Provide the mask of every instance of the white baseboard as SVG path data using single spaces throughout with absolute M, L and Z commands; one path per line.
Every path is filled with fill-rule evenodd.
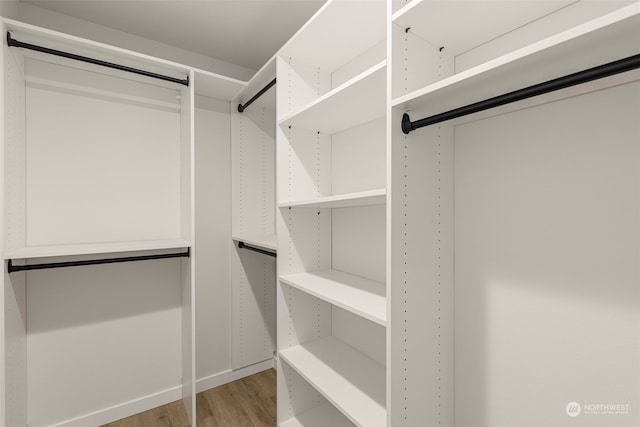
M 159 406 L 173 402 L 182 398 L 182 386 L 177 386 L 172 388 L 150 395 L 78 417 L 73 419 L 52 425 L 51 427 L 93 427 L 105 424 L 149 410 Z M 233 371 L 234 370 L 228 370 L 197 380 L 196 385 L 196 392 L 198 393 L 254 374 L 275 367 L 274 359 L 270 359 L 259 363 Z
M 270 359 L 236 370 L 228 370 L 197 380 L 196 385 L 196 393 L 197 393 L 243 378 L 271 368 L 275 368 L 275 363 L 274 359 Z
M 182 398 L 182 386 L 177 386 L 160 392 L 107 408 L 50 426 L 52 427 L 93 427 L 109 423 L 160 406 L 164 405 Z

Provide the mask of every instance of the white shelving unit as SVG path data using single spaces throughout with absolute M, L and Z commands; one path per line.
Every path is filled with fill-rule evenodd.
M 3 18 L 1 28 L 16 40 L 190 81 L 188 86 L 5 45 L 2 50 L 3 110 L 3 175 L 1 240 L 5 271 L 2 277 L 2 335 L 0 367 L 3 373 L 1 425 L 23 426 L 87 424 L 98 425 L 181 398 L 195 427 L 195 231 L 194 104 L 196 94 L 228 101 L 247 83 L 190 67 Z M 182 252 L 190 251 L 190 258 L 173 259 L 7 273 L 5 260 L 24 265 Z
M 277 106 L 276 162 L 278 261 L 278 423 L 282 426 L 356 425 L 361 426 L 386 425 L 386 348 L 385 335 L 387 304 L 385 278 L 385 211 L 387 202 L 385 132 L 387 66 L 385 44 L 386 3 L 382 1 L 358 2 L 337 0 L 329 2 L 282 48 L 277 57 Z
M 406 111 L 414 121 L 640 53 L 638 40 L 640 2 L 469 2 L 463 9 L 455 2 L 413 1 L 395 10 L 390 22 L 392 91 L 388 98 L 391 133 L 389 139 L 390 171 L 388 228 L 391 238 L 389 249 L 388 339 L 389 351 L 387 410 L 389 426 L 441 425 L 445 426 L 562 425 L 569 423 L 565 409 L 568 402 L 597 400 L 596 395 L 612 394 L 633 400 L 640 392 L 632 381 L 609 380 L 629 370 L 638 371 L 637 352 L 615 337 L 596 343 L 587 333 L 570 336 L 575 329 L 597 324 L 635 334 L 638 328 L 610 316 L 613 311 L 599 305 L 605 292 L 619 303 L 638 288 L 630 285 L 637 262 L 603 262 L 601 248 L 613 240 L 620 251 L 636 250 L 639 240 L 610 235 L 610 223 L 619 212 L 635 210 L 628 184 L 638 172 L 623 159 L 638 159 L 637 129 L 632 131 L 639 90 L 637 70 L 422 128 L 405 135 L 399 126 Z M 596 423 L 619 426 L 640 422 L 637 414 L 599 419 Z M 614 363 L 620 370 L 610 376 L 592 373 L 590 363 Z M 608 389 L 575 384 L 570 378 L 586 377 Z M 637 219 L 620 223 L 621 229 L 637 226 Z M 640 300 L 635 296 L 632 310 L 638 319 Z M 597 212 L 604 198 L 609 213 Z M 536 400 L 536 408 L 522 410 L 530 400 Z M 589 234 L 589 244 L 576 236 Z M 586 415 L 580 422 L 595 422 Z
M 241 113 L 237 111 L 238 104 L 244 104 L 276 77 L 275 57 L 264 65 L 235 97 L 231 106 L 232 111 L 232 238 L 234 247 L 232 251 L 232 369 L 238 369 L 273 359 L 276 346 L 276 304 L 275 300 L 276 264 L 274 257 L 250 249 L 263 250 L 274 254 L 278 251 L 275 233 L 275 104 L 275 88 L 271 88 Z M 247 246 L 240 249 L 240 242 Z
M 295 370 L 311 384 L 339 410 L 357 426 L 386 426 L 385 393 L 385 368 L 334 337 L 328 337 L 312 342 L 292 347 L 280 352 L 281 358 Z

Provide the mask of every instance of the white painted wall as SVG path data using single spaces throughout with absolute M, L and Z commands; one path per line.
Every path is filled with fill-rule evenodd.
M 20 2 L 0 0 L 0 13 L 4 16 L 35 25 L 123 48 L 180 63 L 216 73 L 241 80 L 248 80 L 255 74 L 255 70 L 233 64 L 190 51 L 185 50 L 144 38 L 79 19 Z
M 18 11 L 19 4 L 18 0 L 0 0 L 0 16 L 11 18 L 15 19 L 17 15 Z
M 198 96 L 196 100 L 196 275 L 196 377 L 200 380 L 231 368 L 231 289 L 230 266 L 231 224 L 231 175 L 230 128 L 229 103 Z

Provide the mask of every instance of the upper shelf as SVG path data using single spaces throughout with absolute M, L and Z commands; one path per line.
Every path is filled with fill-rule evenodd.
M 279 203 L 277 207 L 284 208 L 289 207 L 312 208 L 337 208 L 361 206 L 378 205 L 386 203 L 386 189 L 375 189 L 354 193 L 350 193 L 338 195 L 321 197 L 314 199 Z
M 244 104 L 261 90 L 276 77 L 276 61 L 274 56 L 266 63 L 262 67 L 233 98 L 234 103 L 232 106 L 232 111 L 237 111 L 237 104 L 240 103 Z M 258 107 L 275 109 L 276 97 L 276 90 L 274 86 L 257 99 L 249 108 L 254 107 Z
M 639 2 L 557 34 L 424 87 L 394 100 L 393 106 L 403 110 L 418 109 L 425 114 L 436 114 L 538 83 L 640 53 L 640 46 L 637 42 L 640 38 L 640 2 Z
M 60 245 L 42 246 L 35 246 L 27 247 L 5 253 L 4 259 L 23 259 L 47 257 L 85 255 L 140 251 L 169 249 L 188 248 L 191 246 L 188 241 L 179 239 L 170 239 L 168 240 L 160 240 L 100 243 Z
M 196 95 L 199 95 L 227 101 L 232 100 L 237 92 L 246 86 L 246 82 L 223 76 L 203 70 L 195 69 L 195 82 L 194 87 Z
M 315 100 L 300 110 L 289 115 L 278 122 L 282 126 L 292 126 L 328 134 L 336 133 L 359 125 L 383 116 L 385 112 L 386 61 L 382 61 L 355 77 Z
M 333 71 L 384 39 L 386 35 L 386 2 L 380 0 L 368 1 L 364 7 L 362 1 L 344 0 L 329 0 L 316 13 L 281 49 L 279 53 L 281 57 L 290 57 L 307 64 L 317 66 L 328 71 Z
M 21 41 L 71 53 L 78 55 L 85 56 L 130 67 L 183 79 L 193 70 L 195 74 L 195 82 L 191 82 L 194 86 L 196 94 L 218 99 L 229 101 L 245 86 L 245 82 L 204 70 L 125 49 L 51 30 L 9 19 L 3 18 L 3 22 L 7 30 L 12 32 L 13 37 Z M 154 79 L 154 84 L 158 85 L 162 82 Z M 131 74 L 127 73 L 128 78 L 133 78 Z M 123 71 L 117 71 L 113 73 L 126 73 Z M 142 79 L 136 75 L 135 79 Z
M 411 32 L 435 46 L 445 48 L 447 52 L 455 56 L 461 54 L 559 9 L 575 1 L 571 0 L 537 1 L 466 1 L 463 8 L 457 1 L 440 1 L 414 0 L 392 15 L 393 22 L 403 28 L 410 28 Z

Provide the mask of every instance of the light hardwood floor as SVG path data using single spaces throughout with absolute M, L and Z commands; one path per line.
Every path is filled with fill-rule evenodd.
M 197 394 L 197 422 L 199 427 L 272 427 L 276 425 L 276 373 L 273 368 L 253 375 Z M 104 427 L 189 427 L 189 421 L 181 401 L 177 401 L 103 426 Z

